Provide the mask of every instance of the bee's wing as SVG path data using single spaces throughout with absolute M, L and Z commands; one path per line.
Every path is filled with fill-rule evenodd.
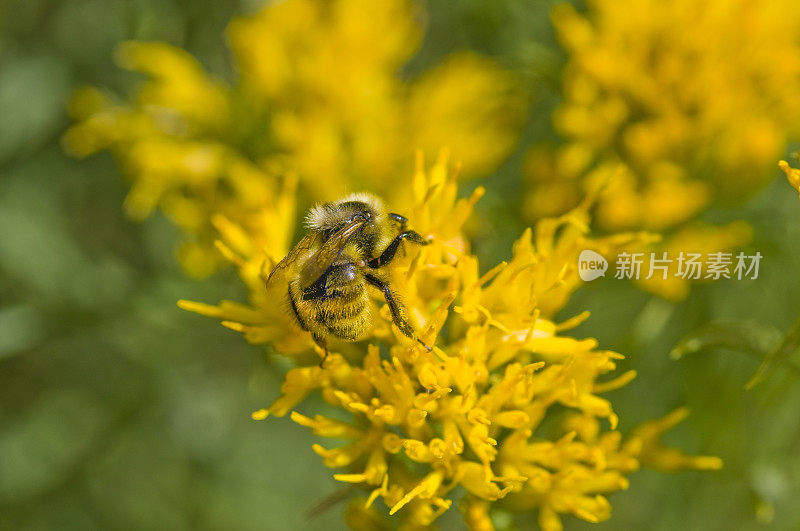
M 362 219 L 358 219 L 353 221 L 332 235 L 322 244 L 317 252 L 307 260 L 302 269 L 300 275 L 301 288 L 304 289 L 308 287 L 321 277 L 332 264 L 339 255 L 346 244 L 353 235 L 366 221 Z
M 300 254 L 309 250 L 314 246 L 319 236 L 319 234 L 315 232 L 310 232 L 300 240 L 278 264 L 276 264 L 268 276 L 266 284 L 269 286 L 273 279 L 281 277 L 289 265 L 290 265 L 296 261 Z

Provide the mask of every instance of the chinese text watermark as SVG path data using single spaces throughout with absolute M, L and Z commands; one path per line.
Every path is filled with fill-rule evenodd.
M 750 256 L 742 252 L 736 254 L 729 252 L 696 253 L 683 251 L 675 255 L 670 255 L 666 252 L 655 253 L 633 252 L 635 253 L 621 252 L 615 257 L 614 278 L 623 279 L 640 280 L 676 278 L 691 280 L 748 279 L 757 279 L 762 256 L 759 251 Z M 609 267 L 608 261 L 601 255 L 591 250 L 585 250 L 580 253 L 578 261 L 578 271 L 581 279 L 588 282 L 605 275 Z

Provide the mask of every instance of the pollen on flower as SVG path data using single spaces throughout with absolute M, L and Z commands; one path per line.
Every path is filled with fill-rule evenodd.
M 612 403 L 602 394 L 625 385 L 637 375 L 632 371 L 614 375 L 621 354 L 601 349 L 595 339 L 570 337 L 564 333 L 589 317 L 586 311 L 560 323 L 554 319 L 579 284 L 576 266 L 579 253 L 586 248 L 607 252 L 648 239 L 646 234 L 626 234 L 594 239 L 588 232 L 588 216 L 585 206 L 558 218 L 543 220 L 516 241 L 511 259 L 481 275 L 477 258 L 471 254 L 462 227 L 483 190 L 459 200 L 456 178 L 445 153 L 428 169 L 420 155 L 410 183 L 411 199 L 392 208 L 408 218 L 410 226 L 431 240 L 430 246 L 410 247 L 389 265 L 393 286 L 406 304 L 412 325 L 434 349 L 430 353 L 393 328 L 385 306 L 363 342 L 332 342 L 324 365 L 314 358 L 309 334 L 292 326 L 278 314 L 264 287 L 263 276 L 281 255 L 241 239 L 243 233 L 224 222 L 222 240 L 250 292 L 250 306 L 225 302 L 215 307 L 182 302 L 182 307 L 225 321 L 237 322 L 248 340 L 273 344 L 277 352 L 291 356 L 298 364 L 287 373 L 279 395 L 267 408 L 254 413 L 254 418 L 290 414 L 292 420 L 319 436 L 336 440 L 338 445 L 314 444 L 313 449 L 326 466 L 336 469 L 335 480 L 363 488 L 368 498 L 347 509 L 348 521 L 367 521 L 382 510 L 409 528 L 429 525 L 453 506 L 456 486 L 467 492 L 457 505 L 472 529 L 491 529 L 491 512 L 497 508 L 513 511 L 538 510 L 542 529 L 561 529 L 561 517 L 568 514 L 590 522 L 606 520 L 612 512 L 608 494 L 629 488 L 628 475 L 646 463 L 668 471 L 680 468 L 715 469 L 720 463 L 716 457 L 694 457 L 660 445 L 660 434 L 683 418 L 683 412 L 644 425 L 627 439 L 617 430 L 618 418 Z M 314 391 L 350 419 L 300 415 L 293 409 Z M 373 304 L 384 304 L 376 293 Z

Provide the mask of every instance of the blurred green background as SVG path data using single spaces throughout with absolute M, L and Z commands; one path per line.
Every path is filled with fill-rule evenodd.
M 128 187 L 107 151 L 81 162 L 64 156 L 58 140 L 69 123 L 65 105 L 75 87 L 92 83 L 124 94 L 135 77 L 112 63 L 114 45 L 125 39 L 162 40 L 189 50 L 211 72 L 225 79 L 233 73 L 223 31 L 233 14 L 252 11 L 260 2 L 165 0 L 1 0 L 0 9 L 0 529 L 341 529 L 341 504 L 308 518 L 309 511 L 341 488 L 310 448 L 316 437 L 287 418 L 255 423 L 248 415 L 274 398 L 286 366 L 279 358 L 246 344 L 238 334 L 175 307 L 178 298 L 212 301 L 245 297 L 233 272 L 224 271 L 205 281 L 187 280 L 172 256 L 178 230 L 158 215 L 139 225 L 125 218 L 120 207 Z M 681 338 L 709 321 L 749 319 L 785 334 L 800 313 L 800 203 L 776 168 L 775 181 L 745 205 L 708 211 L 708 221 L 749 220 L 756 232 L 749 250 L 765 255 L 758 281 L 722 281 L 696 288 L 688 300 L 675 305 L 650 296 L 621 281 L 596 282 L 578 291 L 562 314 L 566 317 L 587 309 L 593 314 L 574 334 L 599 338 L 601 346 L 628 354 L 620 369 L 636 368 L 640 377 L 610 396 L 621 419 L 622 432 L 684 404 L 693 410 L 690 419 L 667 435 L 667 442 L 692 452 L 719 455 L 726 463 L 722 472 L 690 472 L 668 475 L 644 470 L 633 475 L 630 490 L 612 495 L 613 519 L 597 526 L 566 517 L 566 529 L 800 529 L 800 395 L 797 365 L 783 364 L 768 381 L 747 392 L 742 388 L 761 360 L 735 350 L 711 349 L 673 362 L 668 353 Z M 490 193 L 478 204 L 482 225 L 475 246 L 485 267 L 509 256 L 511 243 L 524 228 L 519 218 L 522 153 L 531 142 L 555 138 L 548 117 L 559 100 L 559 69 L 563 61 L 547 16 L 551 2 L 514 0 L 428 1 L 428 29 L 421 51 L 408 67 L 411 75 L 458 49 L 474 49 L 519 72 L 533 104 L 517 153 L 491 178 Z M 458 512 L 450 511 L 438 523 L 444 530 L 461 526 Z M 316 397 L 301 407 L 301 412 L 318 412 L 324 407 Z M 533 513 L 512 524 L 526 529 L 536 525 Z

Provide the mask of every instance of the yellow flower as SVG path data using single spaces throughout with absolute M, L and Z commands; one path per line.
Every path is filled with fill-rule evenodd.
M 800 108 L 800 15 L 789 0 L 710 0 L 706 2 L 645 0 L 633 3 L 610 0 L 592 0 L 583 14 L 568 4 L 558 4 L 551 13 L 555 29 L 568 58 L 563 77 L 564 101 L 551 118 L 564 143 L 554 148 L 536 147 L 529 153 L 526 164 L 529 194 L 525 204 L 530 219 L 559 214 L 576 205 L 583 191 L 603 180 L 609 186 L 598 202 L 595 219 L 601 229 L 612 231 L 641 228 L 667 233 L 684 228 L 717 198 L 740 199 L 772 179 L 772 166 L 789 138 L 797 138 Z
M 790 167 L 788 163 L 783 160 L 779 162 L 779 167 L 783 170 L 786 175 L 789 182 L 799 193 L 800 191 L 800 170 Z
M 130 101 L 116 103 L 96 89 L 83 89 L 75 97 L 70 110 L 77 122 L 64 136 L 65 149 L 81 157 L 107 148 L 113 151 L 133 185 L 126 206 L 133 216 L 142 218 L 158 206 L 187 234 L 179 255 L 188 272 L 201 277 L 219 265 L 220 257 L 212 247 L 215 231 L 211 221 L 216 214 L 241 225 L 258 241 L 262 227 L 250 226 L 277 193 L 283 175 L 296 172 L 304 194 L 320 200 L 333 200 L 351 189 L 365 187 L 397 200 L 406 192 L 393 185 L 391 177 L 406 168 L 415 148 L 432 153 L 445 145 L 476 174 L 487 174 L 509 153 L 516 140 L 524 105 L 514 78 L 487 59 L 470 53 L 457 53 L 413 80 L 404 80 L 400 71 L 419 46 L 422 30 L 415 12 L 420 6 L 413 0 L 366 1 L 362 0 L 291 0 L 270 3 L 255 15 L 234 19 L 228 31 L 238 69 L 238 78 L 230 85 L 214 79 L 185 51 L 160 43 L 128 42 L 119 48 L 118 63 L 147 76 Z
M 496 506 L 515 511 L 537 509 L 543 530 L 561 529 L 561 515 L 568 513 L 593 523 L 609 518 L 611 507 L 605 495 L 628 487 L 628 475 L 644 463 L 667 469 L 690 468 L 713 469 L 722 465 L 717 458 L 691 457 L 659 443 L 660 434 L 679 420 L 683 412 L 645 425 L 625 440 L 617 429 L 618 417 L 605 393 L 627 384 L 636 374 L 632 371 L 609 377 L 622 355 L 599 348 L 596 340 L 570 337 L 564 333 L 588 317 L 585 313 L 560 323 L 553 318 L 577 287 L 577 257 L 585 247 L 605 252 L 641 242 L 647 234 L 622 234 L 597 240 L 588 235 L 586 205 L 560 218 L 544 220 L 515 243 L 511 260 L 482 274 L 461 229 L 484 190 L 480 188 L 459 200 L 455 177 L 444 156 L 427 172 L 420 155 L 409 188 L 412 198 L 399 212 L 408 216 L 412 227 L 433 243 L 407 250 L 390 265 L 392 282 L 408 308 L 408 317 L 423 340 L 435 348 L 430 353 L 392 327 L 387 306 L 364 341 L 333 343 L 323 367 L 313 357 L 303 358 L 314 346 L 307 333 L 287 326 L 275 310 L 275 295 L 267 295 L 259 278 L 278 257 L 272 248 L 254 251 L 244 237 L 238 253 L 225 252 L 235 261 L 251 295 L 251 306 L 224 303 L 215 307 L 182 302 L 183 306 L 220 319 L 255 343 L 273 343 L 279 353 L 293 355 L 299 364 L 287 373 L 280 395 L 267 407 L 252 414 L 255 419 L 287 415 L 319 436 L 346 442 L 340 446 L 314 444 L 313 448 L 338 481 L 361 486 L 368 498 L 347 510 L 347 522 L 362 529 L 377 525 L 376 501 L 406 529 L 427 526 L 453 505 L 452 490 L 460 485 L 466 493 L 460 505 L 467 524 L 474 529 L 492 529 L 490 513 Z M 347 414 L 348 419 L 304 415 L 292 410 L 314 391 Z M 225 250 L 246 234 L 221 223 Z

